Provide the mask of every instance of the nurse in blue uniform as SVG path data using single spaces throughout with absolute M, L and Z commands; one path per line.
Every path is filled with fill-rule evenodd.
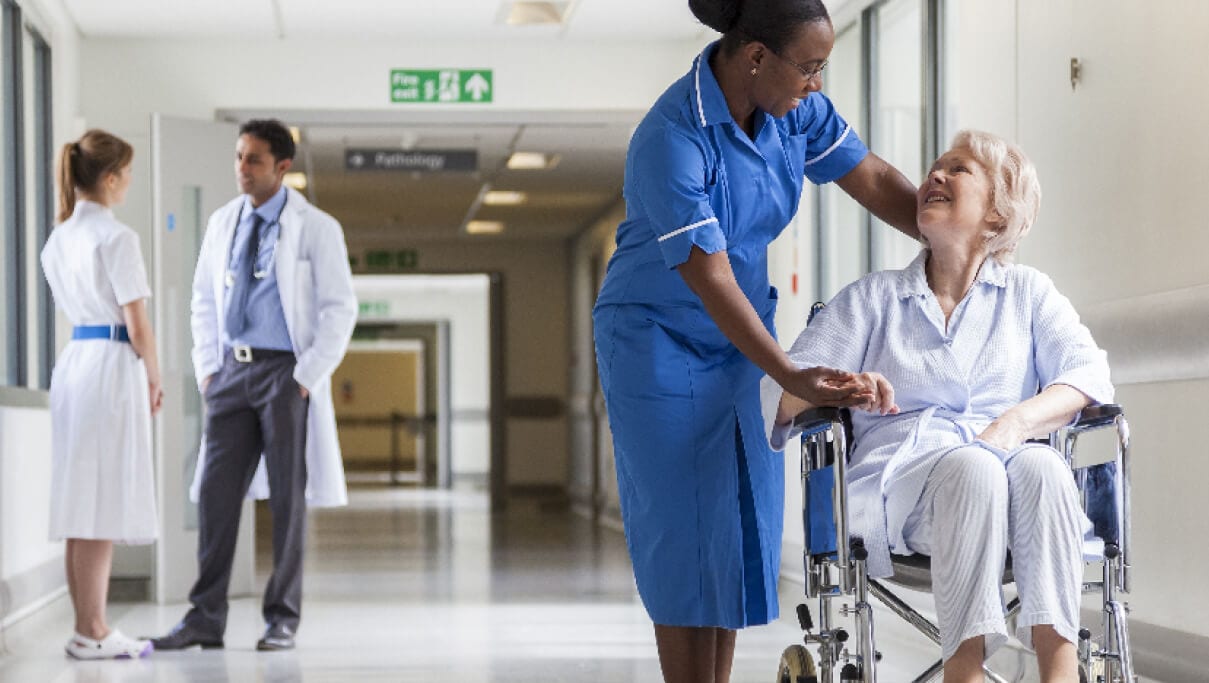
M 759 395 L 759 379 L 766 373 L 788 391 L 818 405 L 854 405 L 870 398 L 850 374 L 824 368 L 797 369 L 776 341 L 772 327 L 777 294 L 768 281 L 766 248 L 796 214 L 805 176 L 815 183 L 834 182 L 885 222 L 916 238 L 914 186 L 899 172 L 871 153 L 819 89 L 835 36 L 827 11 L 818 0 L 689 0 L 696 18 L 722 34 L 658 100 L 630 140 L 624 184 L 627 211 L 594 313 L 597 360 L 614 439 L 623 519 L 639 592 L 653 623 L 665 682 L 719 683 L 729 680 L 736 630 L 777 618 L 776 584 L 782 531 L 783 463 L 764 440 Z

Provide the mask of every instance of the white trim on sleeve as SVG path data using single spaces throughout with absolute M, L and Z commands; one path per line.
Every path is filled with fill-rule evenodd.
M 683 227 L 660 236 L 657 241 L 661 242 L 683 233 L 697 228 L 710 223 L 717 223 L 718 219 L 715 217 L 711 217 Z
M 698 112 L 702 127 L 708 126 L 704 114 L 702 96 L 701 97 L 700 77 L 701 63 L 705 53 L 697 57 L 694 70 L 695 74 L 695 81 L 696 97 Z
M 806 161 L 804 166 L 810 166 L 822 160 L 835 150 L 839 146 L 840 146 L 849 134 L 851 130 L 851 127 L 849 123 L 844 130 L 841 135 L 832 145 L 819 155 Z

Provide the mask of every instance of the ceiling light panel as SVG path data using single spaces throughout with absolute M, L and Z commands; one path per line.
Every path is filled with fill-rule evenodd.
M 499 234 L 503 232 L 504 228 L 504 223 L 500 221 L 478 220 L 472 220 L 467 222 L 465 231 L 469 234 Z
M 483 200 L 483 204 L 494 206 L 514 206 L 524 204 L 527 200 L 527 196 L 525 192 L 502 190 L 493 190 L 485 193 Z
M 560 159 L 559 155 L 536 152 L 514 152 L 509 158 L 507 162 L 507 168 L 514 170 L 546 170 L 555 167 Z
M 506 4 L 508 11 L 505 23 L 511 26 L 528 26 L 557 25 L 562 24 L 567 15 L 568 2 L 535 1 L 519 0 Z

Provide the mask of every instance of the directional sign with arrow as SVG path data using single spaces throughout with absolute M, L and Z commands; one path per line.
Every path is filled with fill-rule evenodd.
M 444 69 L 428 70 L 392 69 L 391 74 L 391 101 L 397 103 L 491 103 L 493 99 L 493 73 L 491 69 Z

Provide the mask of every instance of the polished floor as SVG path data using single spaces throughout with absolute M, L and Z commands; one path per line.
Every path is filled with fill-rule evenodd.
M 130 683 L 148 681 L 203 683 L 286 682 L 376 682 L 545 683 L 581 681 L 625 683 L 661 680 L 651 627 L 637 598 L 622 535 L 536 499 L 517 499 L 504 514 L 492 514 L 482 491 L 435 492 L 392 488 L 355 488 L 348 508 L 316 511 L 311 519 L 303 620 L 294 652 L 258 653 L 253 648 L 262 628 L 257 597 L 233 599 L 225 650 L 157 653 L 142 661 L 89 663 L 69 661 L 62 652 L 72 617 L 65 597 L 6 631 L 0 644 L 0 681 L 28 683 Z M 739 635 L 733 682 L 773 682 L 780 651 L 801 637 L 792 617 L 795 586 L 783 585 L 783 618 L 777 623 L 745 631 Z M 888 654 L 879 670 L 881 681 L 909 681 L 936 655 L 928 643 L 883 618 L 878 622 L 879 647 Z M 184 605 L 112 604 L 111 623 L 132 636 L 164 632 L 183 615 Z M 1000 672 L 1012 680 L 1035 680 L 1022 653 L 1012 649 L 997 657 Z M 257 567 L 266 568 L 269 558 L 261 555 Z

